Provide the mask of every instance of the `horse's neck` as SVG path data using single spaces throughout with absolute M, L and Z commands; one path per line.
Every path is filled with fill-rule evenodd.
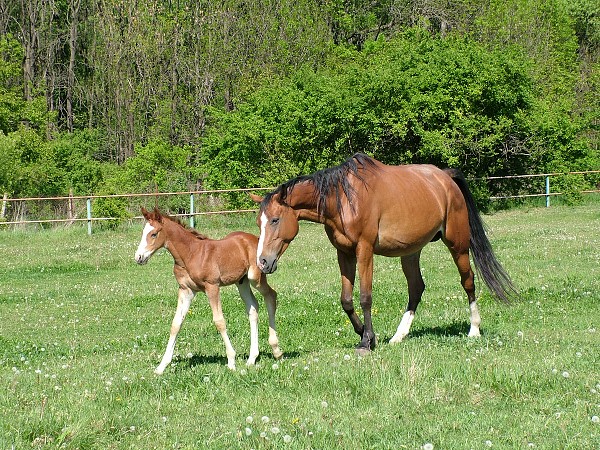
M 167 227 L 167 238 L 165 242 L 165 247 L 173 257 L 175 264 L 183 267 L 187 267 L 187 262 L 190 256 L 191 243 L 201 243 L 202 241 L 197 239 L 188 231 L 180 225 L 172 221 L 168 220 L 164 222 L 165 229 Z
M 295 185 L 291 192 L 286 196 L 286 201 L 298 214 L 298 218 L 302 220 L 307 220 L 312 222 L 323 223 L 323 218 L 318 213 L 318 195 L 315 187 L 311 182 L 305 181 Z

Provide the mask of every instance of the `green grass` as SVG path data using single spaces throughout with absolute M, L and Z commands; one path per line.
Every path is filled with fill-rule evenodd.
M 468 306 L 447 249 L 437 241 L 423 251 L 422 263 L 427 289 L 408 339 L 395 347 L 388 344 L 404 311 L 407 296 L 399 259 L 378 258 L 375 263 L 374 324 L 380 343 L 372 356 L 356 358 L 353 348 L 359 342 L 339 304 L 339 281 L 335 253 L 319 225 L 305 223 L 269 281 L 279 293 L 278 332 L 286 359 L 276 363 L 267 344 L 266 308 L 260 310 L 261 356 L 256 367 L 244 367 L 249 345 L 249 325 L 235 287 L 223 289 L 224 310 L 232 342 L 238 353 L 238 371 L 228 371 L 222 342 L 212 323 L 210 309 L 204 297 L 198 296 L 179 336 L 174 363 L 160 378 L 152 372 L 162 357 L 176 303 L 176 288 L 170 255 L 162 250 L 143 268 L 132 261 L 143 225 L 88 235 L 83 227 L 39 232 L 0 232 L 0 448 L 160 448 L 418 449 L 430 442 L 437 449 L 521 448 L 600 448 L 600 424 L 591 419 L 600 415 L 600 204 L 580 206 L 527 209 L 503 212 L 486 217 L 495 251 L 523 293 L 522 301 L 507 307 L 493 301 L 485 289 L 481 289 L 482 338 L 468 339 Z M 253 216 L 201 219 L 197 228 L 215 238 L 235 229 L 257 232 Z

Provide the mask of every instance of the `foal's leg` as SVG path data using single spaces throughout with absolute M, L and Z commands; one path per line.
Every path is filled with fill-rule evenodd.
M 250 350 L 247 365 L 253 365 L 255 362 L 259 354 L 258 335 L 258 304 L 251 290 L 247 275 L 242 280 L 236 284 L 240 294 L 245 303 L 250 325 Z
M 346 313 L 356 333 L 362 337 L 364 330 L 364 326 L 354 309 L 353 298 L 353 289 L 355 281 L 357 260 L 355 256 L 345 254 L 339 250 L 337 251 L 338 263 L 340 268 L 342 289 L 341 290 L 341 304 L 343 309 Z
M 227 365 L 231 370 L 235 370 L 235 359 L 236 353 L 231 343 L 226 330 L 226 325 L 222 310 L 219 287 L 218 285 L 207 285 L 205 287 L 205 292 L 209 300 L 209 302 L 213 315 L 213 321 L 217 329 L 221 335 L 225 345 L 228 362 Z
M 277 304 L 277 292 L 271 288 L 267 282 L 266 275 L 261 272 L 256 267 L 255 271 L 251 268 L 248 275 L 251 285 L 257 289 L 264 298 L 266 305 L 268 314 L 269 326 L 269 344 L 272 348 L 273 354 L 276 359 L 280 359 L 282 357 L 283 353 L 279 346 L 279 342 L 276 330 L 275 319 Z
M 169 364 L 171 362 L 175 346 L 176 338 L 185 317 L 190 307 L 193 298 L 195 294 L 190 288 L 181 288 L 180 286 L 178 294 L 178 305 L 171 326 L 170 335 L 165 352 L 161 361 L 161 362 L 154 372 L 159 375 L 163 373 L 165 369 Z
M 418 252 L 401 258 L 402 268 L 408 283 L 409 299 L 407 307 L 405 312 L 394 336 L 391 338 L 390 343 L 393 344 L 401 342 L 409 333 L 416 309 L 420 301 L 425 288 L 420 269 L 420 251 Z

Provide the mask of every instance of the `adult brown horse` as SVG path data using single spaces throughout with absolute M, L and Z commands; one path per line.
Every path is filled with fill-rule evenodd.
M 214 324 L 221 335 L 225 344 L 229 369 L 235 369 L 235 353 L 228 336 L 220 298 L 220 287 L 235 284 L 245 304 L 250 323 L 250 351 L 247 364 L 252 366 L 259 354 L 258 337 L 258 305 L 249 285 L 260 291 L 266 302 L 269 319 L 269 343 L 276 359 L 282 356 L 275 328 L 276 293 L 267 283 L 266 277 L 255 264 L 258 238 L 251 234 L 243 232 L 234 232 L 219 240 L 212 240 L 163 214 L 156 208 L 151 212 L 141 208 L 146 222 L 138 248 L 135 254 L 135 259 L 138 264 L 146 264 L 149 259 L 158 249 L 164 247 L 172 254 L 174 261 L 173 271 L 179 285 L 177 310 L 172 322 L 168 344 L 160 364 L 154 372 L 161 375 L 172 359 L 177 335 L 194 297 L 197 292 L 206 292 L 212 311 Z
M 355 330 L 362 338 L 356 351 L 363 354 L 374 348 L 376 343 L 371 314 L 372 298 L 373 254 L 401 258 L 401 264 L 408 283 L 408 305 L 391 343 L 398 343 L 408 334 L 415 312 L 425 288 L 420 269 L 420 256 L 422 248 L 429 242 L 441 239 L 449 249 L 460 274 L 462 285 L 467 294 L 470 307 L 470 336 L 479 336 L 480 317 L 476 303 L 474 277 L 469 256 L 471 249 L 476 268 L 482 279 L 496 297 L 506 302 L 517 294 L 510 279 L 496 258 L 485 233 L 484 227 L 465 179 L 458 170 L 443 170 L 431 165 L 387 166 L 363 154 L 357 154 L 340 165 L 290 180 L 263 197 L 252 195 L 254 201 L 261 204 L 257 222 L 261 232 L 257 252 L 257 265 L 265 273 L 273 273 L 277 267 L 277 261 L 297 234 L 300 220 L 323 223 L 329 240 L 336 249 L 342 280 L 341 303 Z M 352 292 L 354 286 L 357 263 L 360 282 L 360 303 L 364 317 L 364 326 L 355 311 Z

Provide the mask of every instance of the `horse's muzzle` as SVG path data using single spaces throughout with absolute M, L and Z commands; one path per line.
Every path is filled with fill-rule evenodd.
M 262 256 L 258 258 L 257 265 L 260 270 L 265 274 L 269 274 L 274 273 L 277 269 L 277 258 L 266 258 Z

